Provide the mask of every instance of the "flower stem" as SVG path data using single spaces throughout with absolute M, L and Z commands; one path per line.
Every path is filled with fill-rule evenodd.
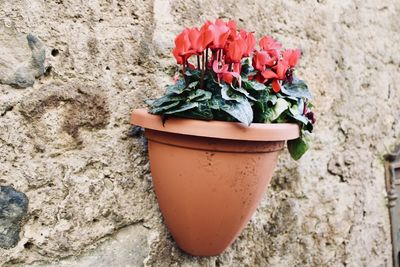
M 183 76 L 185 81 L 186 86 L 188 86 L 188 82 L 187 77 L 185 73 L 186 73 L 186 63 L 185 61 L 182 65 Z
M 206 69 L 208 65 L 208 50 L 206 47 Z
M 200 62 L 200 57 L 201 56 L 197 55 L 197 59 L 198 69 L 200 70 L 201 67 Z
M 205 67 L 205 56 L 203 51 L 202 58 L 202 67 L 201 82 L 201 89 L 204 89 L 204 83 Z
M 216 50 L 212 50 L 212 60 L 215 61 L 213 60 L 218 60 L 217 55 L 217 51 Z

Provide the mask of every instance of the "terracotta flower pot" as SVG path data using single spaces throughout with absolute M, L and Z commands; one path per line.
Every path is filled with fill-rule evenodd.
M 277 160 L 279 151 L 284 147 L 285 140 L 299 138 L 299 127 L 295 124 L 252 124 L 249 128 L 239 123 L 170 118 L 163 124 L 161 117 L 149 114 L 145 109 L 136 109 L 132 115 L 132 124 L 144 127 L 148 143 L 151 171 L 155 190 L 159 205 L 167 226 L 179 247 L 190 254 L 198 256 L 209 256 L 221 254 L 235 239 L 241 232 L 255 211 L 271 179 Z

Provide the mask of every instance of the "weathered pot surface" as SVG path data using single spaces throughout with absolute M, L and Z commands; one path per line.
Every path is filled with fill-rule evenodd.
M 253 124 L 249 127 L 236 123 L 216 121 L 205 121 L 173 118 L 167 120 L 164 124 L 159 116 L 151 115 L 144 109 L 138 109 L 133 111 L 131 123 L 146 128 L 145 133 L 148 140 L 150 163 L 154 186 L 159 204 L 167 226 L 179 247 L 190 254 L 198 256 L 211 256 L 220 254 L 231 244 L 244 228 L 256 209 L 267 186 L 270 182 L 277 160 L 279 151 L 284 147 L 285 140 L 299 138 L 299 127 L 295 124 Z

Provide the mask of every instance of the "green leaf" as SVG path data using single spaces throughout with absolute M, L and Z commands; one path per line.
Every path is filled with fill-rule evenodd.
M 230 89 L 232 88 L 230 86 L 226 84 L 222 84 L 221 87 L 221 95 L 224 100 L 232 100 L 238 102 L 239 102 L 243 101 L 244 97 L 240 94 L 238 94 L 234 91 Z
M 201 73 L 201 71 L 196 69 L 194 70 L 188 69 L 187 71 L 186 69 L 185 75 L 190 77 L 192 76 L 196 77 L 200 77 Z
M 184 100 L 184 96 L 174 95 L 167 94 L 157 99 L 152 101 L 151 106 L 154 107 L 160 107 L 166 104 L 170 105 L 169 104 L 170 102 L 174 102 L 182 100 Z
M 308 118 L 301 114 L 302 113 L 302 109 L 300 113 L 300 110 L 298 105 L 293 105 L 293 106 L 289 108 L 290 114 L 291 117 L 300 122 L 304 124 L 305 125 L 309 123 L 309 122 Z
M 246 98 L 241 102 L 225 101 L 225 103 L 224 104 L 220 106 L 221 110 L 222 110 L 230 115 L 240 122 L 241 122 L 249 126 L 253 120 L 253 111 L 249 102 Z
M 294 97 L 299 98 L 303 97 L 307 99 L 312 99 L 311 93 L 310 93 L 306 84 L 302 80 L 298 80 L 296 79 L 290 84 L 285 84 L 285 85 L 281 87 L 281 92 L 286 95 Z
M 247 59 L 243 62 L 242 63 L 241 73 L 243 77 L 243 78 L 247 78 L 253 71 L 254 73 L 254 69 L 249 58 Z
M 287 143 L 288 149 L 291 156 L 294 160 L 297 160 L 301 158 L 304 153 L 308 150 L 309 146 L 305 138 L 301 137 L 293 140 L 288 140 Z
M 150 106 L 152 106 L 155 101 L 155 99 L 148 99 L 144 101 L 146 102 L 145 103 Z
M 274 105 L 276 104 L 278 99 L 276 95 L 267 95 L 266 98 L 266 103 L 272 103 L 270 104 Z
M 253 82 L 253 89 L 258 91 L 267 90 L 268 88 L 268 87 L 261 83 L 257 82 Z
M 231 86 L 231 90 L 232 88 L 233 90 L 238 92 L 244 95 L 249 99 L 255 101 L 257 101 L 257 99 L 256 99 L 250 95 L 250 93 L 243 88 L 239 87 L 238 88 L 234 87 Z
M 178 113 L 195 108 L 196 107 L 198 107 L 199 103 L 195 102 L 191 103 L 186 103 L 181 106 L 177 109 L 170 110 L 164 113 L 165 114 L 173 114 Z
M 220 107 L 222 100 L 215 96 L 215 97 L 212 98 L 209 102 L 209 106 L 211 109 L 218 110 L 220 109 Z
M 304 98 L 299 98 L 297 102 L 299 113 L 299 114 L 303 114 L 304 110 L 305 103 L 303 99 Z
M 288 115 L 290 118 L 289 114 L 290 115 L 288 110 L 287 110 L 284 112 L 274 121 L 272 122 L 281 123 L 287 123 L 289 119 L 288 120 Z
M 274 114 L 272 108 L 270 108 L 262 103 L 258 102 L 255 102 L 253 106 L 254 113 L 255 119 L 253 120 L 254 122 L 263 123 L 268 123 L 272 122 L 272 118 Z
M 311 133 L 312 132 L 314 127 L 312 123 L 309 121 L 308 120 L 308 124 L 306 124 L 303 128 L 303 130 L 307 131 Z
M 277 119 L 281 114 L 289 108 L 289 103 L 285 100 L 281 98 L 280 98 L 278 99 L 277 99 L 276 103 L 273 108 L 273 115 L 271 120 L 273 121 Z
M 216 84 L 213 80 L 205 80 L 205 86 L 204 84 L 205 90 L 206 90 L 213 93 L 213 94 L 220 91 L 220 86 L 217 82 Z
M 188 88 L 195 88 L 199 82 L 200 81 L 193 81 L 195 82 L 191 82 L 188 86 Z
M 214 119 L 213 114 L 207 102 L 201 102 L 197 104 L 199 105 L 198 106 L 192 109 L 183 111 L 184 112 L 175 113 L 174 115 L 181 117 L 191 118 L 192 119 L 210 120 Z
M 250 90 L 252 89 L 258 91 L 266 90 L 268 87 L 261 83 L 254 81 L 245 80 L 244 82 L 243 80 L 243 86 L 246 90 Z
M 191 101 L 196 100 L 194 101 L 198 102 L 211 99 L 212 95 L 212 93 L 211 92 L 200 89 L 196 89 L 198 90 L 192 91 L 190 92 L 187 98 L 187 100 Z
M 301 98 L 299 98 L 294 96 L 280 95 L 281 96 L 277 96 L 283 98 L 287 100 L 291 100 L 292 103 L 297 103 L 299 99 L 303 99 Z
M 234 100 L 238 102 L 240 102 L 243 100 L 243 96 L 244 96 L 253 101 L 258 101 L 254 97 L 250 95 L 250 93 L 243 88 L 237 87 L 233 87 L 232 85 L 222 84 L 221 87 L 221 94 L 224 100 Z
M 166 105 L 161 106 L 157 107 L 153 106 L 151 109 L 150 113 L 155 114 L 164 114 L 164 111 L 166 111 L 176 106 L 181 102 L 177 101 L 175 102 L 171 102 Z
M 175 84 L 166 86 L 167 90 L 166 89 L 166 94 L 181 94 L 186 88 L 186 84 L 184 79 L 179 79 Z
M 303 115 L 297 114 L 299 115 L 294 115 L 291 113 L 288 115 L 297 121 L 303 123 L 305 125 L 309 124 L 309 122 L 308 118 Z

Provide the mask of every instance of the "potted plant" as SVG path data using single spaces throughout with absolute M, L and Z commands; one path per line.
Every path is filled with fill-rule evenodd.
M 151 171 L 157 198 L 167 226 L 179 247 L 190 254 L 201 256 L 219 255 L 232 243 L 245 226 L 257 207 L 273 174 L 279 151 L 283 149 L 286 139 L 290 154 L 297 161 L 308 148 L 308 137 L 316 120 L 312 111 L 311 96 L 306 84 L 295 76 L 295 67 L 300 56 L 300 49 L 283 49 L 281 44 L 269 36 L 261 37 L 258 50 L 254 33 L 243 30 L 238 31 L 235 21 L 224 22 L 218 18 L 214 23 L 208 21 L 200 28 L 186 28 L 176 37 L 173 54 L 180 67 L 180 75 L 175 77 L 175 83 L 167 86 L 165 95 L 149 102 L 150 110 L 138 109 L 133 111 L 132 124 L 144 127 L 148 143 Z

